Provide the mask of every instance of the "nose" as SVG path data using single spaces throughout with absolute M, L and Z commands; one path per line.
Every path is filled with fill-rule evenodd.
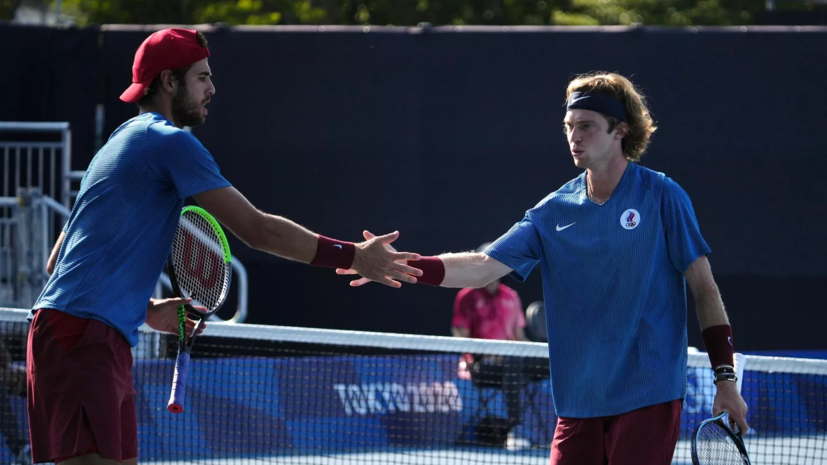
M 210 81 L 210 84 L 207 90 L 207 94 L 210 96 L 214 95 L 216 91 L 214 84 Z
M 572 142 L 581 142 L 582 140 L 581 132 L 574 128 L 569 133 L 569 141 Z

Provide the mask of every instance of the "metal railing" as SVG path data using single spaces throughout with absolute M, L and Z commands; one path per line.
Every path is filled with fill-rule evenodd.
M 71 207 L 79 192 L 79 184 L 86 171 L 71 171 L 71 131 L 67 122 L 0 122 L 0 132 L 13 133 L 37 134 L 36 140 L 16 141 L 0 141 L 0 153 L 2 157 L 2 187 L 0 199 L 0 305 L 24 307 L 33 305 L 48 278 L 46 264 L 57 235 L 71 213 Z M 232 261 L 237 298 L 235 314 L 228 321 L 237 323 L 245 321 L 248 311 L 248 278 L 245 266 L 233 256 Z M 161 274 L 154 296 L 161 297 L 165 289 L 172 292 L 168 276 Z
M 0 301 L 4 304 L 12 303 L 22 306 L 32 306 L 49 277 L 46 269 L 51 240 L 57 227 L 48 211 L 41 192 L 36 188 L 21 188 L 17 198 L 1 197 L 0 203 L 6 211 L 10 211 L 11 215 L 2 217 L 2 240 L 0 240 L 0 269 Z M 62 205 L 52 200 L 59 207 L 65 209 Z
M 61 201 L 66 208 L 71 208 L 71 202 L 78 192 L 72 189 L 72 181 L 81 181 L 85 171 L 71 171 L 71 131 L 68 122 L 0 122 L 0 132 L 15 133 L 34 133 L 54 138 L 59 138 L 59 141 L 26 141 L 0 142 L 0 150 L 3 154 L 3 197 L 13 196 L 20 187 L 39 187 L 44 194 Z M 14 173 L 14 184 L 9 178 L 10 172 Z M 44 179 L 47 174 L 49 183 Z

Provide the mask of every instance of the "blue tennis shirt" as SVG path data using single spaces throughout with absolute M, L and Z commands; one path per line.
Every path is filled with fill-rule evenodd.
M 663 174 L 629 163 L 611 198 L 600 206 L 587 198 L 585 172 L 544 199 L 486 250 L 487 254 L 513 269 L 516 279 L 524 280 L 537 264 L 541 262 L 548 334 L 552 393 L 557 416 L 575 418 L 610 416 L 685 397 L 687 352 L 687 321 L 686 288 L 683 273 L 692 262 L 711 251 L 702 237 L 688 196 L 675 182 Z
M 135 347 L 138 340 L 138 328 L 146 321 L 146 308 L 168 255 L 185 197 L 230 185 L 222 176 L 212 156 L 194 136 L 177 128 L 158 113 L 144 113 L 126 122 L 118 128 L 92 160 L 82 181 L 80 192 L 64 229 L 66 236 L 60 250 L 55 270 L 32 309 L 51 308 L 83 318 L 99 320 L 115 328 Z

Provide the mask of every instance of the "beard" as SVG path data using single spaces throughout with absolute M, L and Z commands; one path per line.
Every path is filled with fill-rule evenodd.
M 202 125 L 205 121 L 205 116 L 201 115 L 200 108 L 203 102 L 198 102 L 189 96 L 186 87 L 182 85 L 178 89 L 172 101 L 172 114 L 174 121 L 183 126 L 196 127 Z

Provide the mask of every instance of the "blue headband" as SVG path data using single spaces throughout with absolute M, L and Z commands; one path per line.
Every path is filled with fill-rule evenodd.
M 578 109 L 591 110 L 617 119 L 623 122 L 628 122 L 626 112 L 623 103 L 619 100 L 613 97 L 601 94 L 575 91 L 570 94 L 567 104 L 567 110 Z

